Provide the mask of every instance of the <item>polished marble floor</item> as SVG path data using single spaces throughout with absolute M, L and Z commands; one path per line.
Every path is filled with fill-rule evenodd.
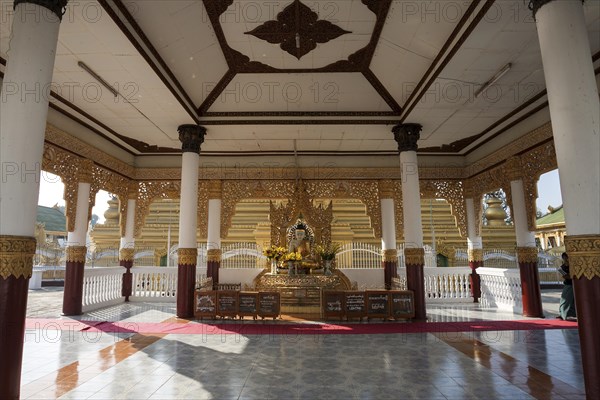
M 22 398 L 41 399 L 371 399 L 584 399 L 584 394 L 577 329 L 551 330 L 349 335 L 220 335 L 112 333 L 61 329 L 46 320 L 35 329 L 27 329 L 22 377 Z M 145 322 L 174 322 L 174 304 L 129 303 L 93 312 L 79 318 L 87 320 Z M 525 319 L 519 315 L 483 310 L 472 304 L 428 307 L 430 321 L 504 320 Z M 31 293 L 28 317 L 58 318 L 49 297 L 61 296 L 61 292 Z M 556 293 L 546 293 L 544 306 L 549 319 L 554 316 Z

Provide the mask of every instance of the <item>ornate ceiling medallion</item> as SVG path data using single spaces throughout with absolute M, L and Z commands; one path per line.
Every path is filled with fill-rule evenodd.
M 269 21 L 244 34 L 249 34 L 273 44 L 280 44 L 280 48 L 298 59 L 299 59 L 317 47 L 317 43 L 326 43 L 346 33 L 352 33 L 324 20 L 319 20 L 319 15 L 298 0 L 295 0 L 277 15 L 277 20 Z

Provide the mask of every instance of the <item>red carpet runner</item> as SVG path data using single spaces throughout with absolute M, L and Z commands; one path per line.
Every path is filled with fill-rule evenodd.
M 285 335 L 306 334 L 310 335 L 329 334 L 378 334 L 460 332 L 491 331 L 536 330 L 545 329 L 577 329 L 577 323 L 555 319 L 539 320 L 479 321 L 457 322 L 421 322 L 354 323 L 341 324 L 325 323 L 283 323 L 244 321 L 235 321 L 207 323 L 190 322 L 186 323 L 109 322 L 103 321 L 80 321 L 68 319 L 41 319 L 27 318 L 26 329 L 57 330 L 76 332 L 82 331 L 93 332 L 154 334 L 193 334 L 216 335 L 232 334 L 255 335 L 269 334 L 274 335 Z

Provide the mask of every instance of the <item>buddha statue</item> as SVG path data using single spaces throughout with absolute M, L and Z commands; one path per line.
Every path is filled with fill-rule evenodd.
M 288 252 L 299 252 L 302 256 L 301 267 L 310 269 L 315 268 L 318 266 L 311 248 L 310 240 L 307 236 L 307 233 L 303 226 L 298 226 L 295 230 L 293 235 L 289 243 L 288 248 Z

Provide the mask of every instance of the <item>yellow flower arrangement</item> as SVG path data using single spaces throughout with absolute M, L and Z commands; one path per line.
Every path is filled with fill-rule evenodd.
M 265 255 L 269 260 L 273 259 L 277 261 L 281 260 L 286 254 L 286 250 L 284 247 L 280 247 L 273 245 L 270 246 L 270 247 L 263 249 L 263 255 Z
M 285 260 L 288 261 L 300 261 L 302 260 L 302 256 L 300 252 L 291 252 L 285 255 Z

